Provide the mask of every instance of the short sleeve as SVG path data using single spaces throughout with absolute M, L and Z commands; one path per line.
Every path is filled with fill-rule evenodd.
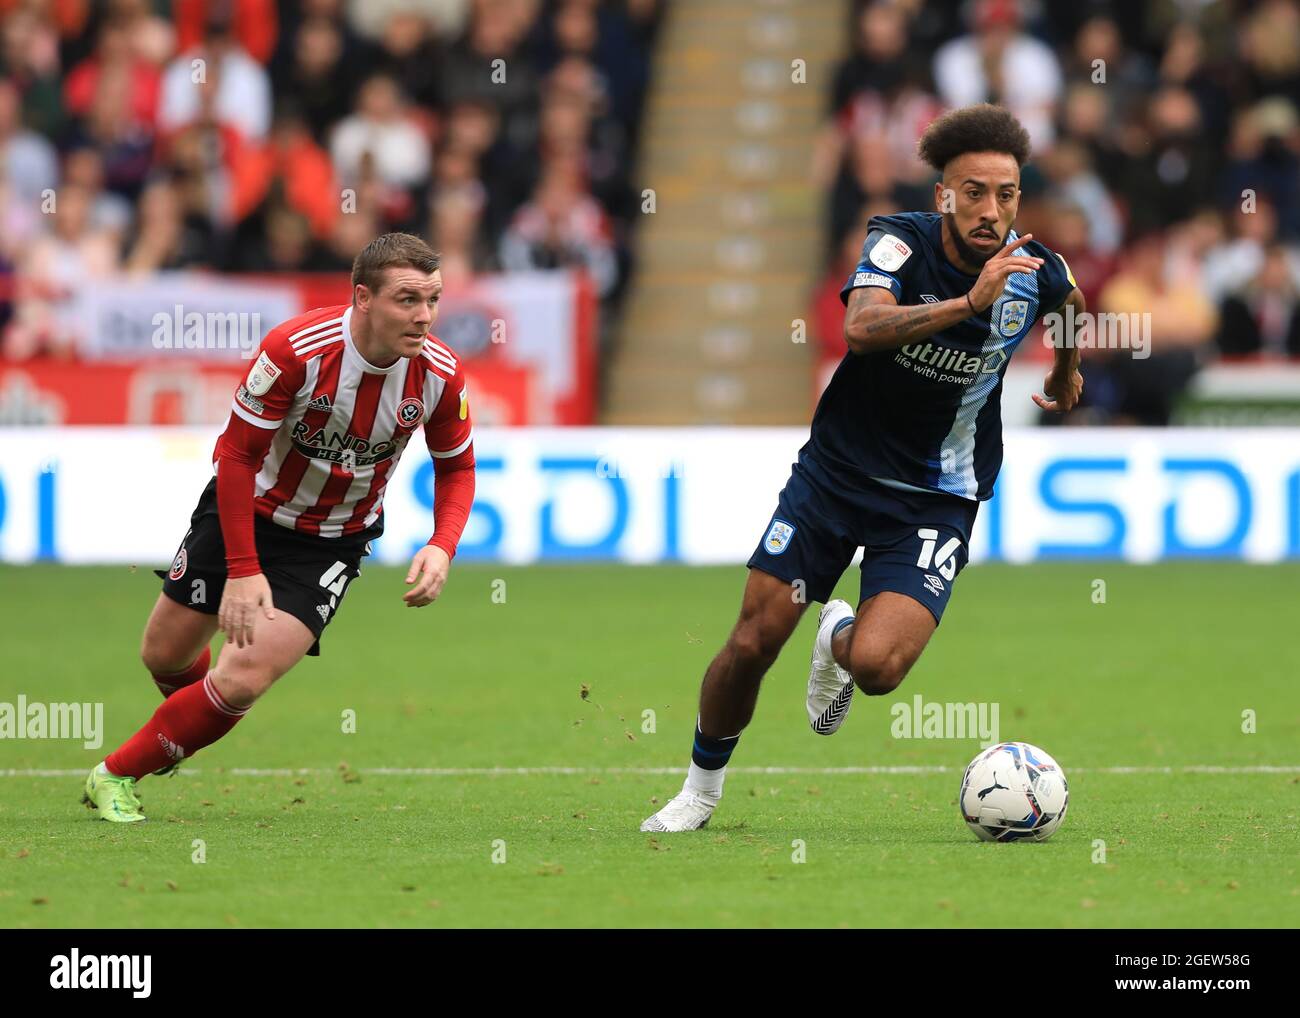
M 900 304 L 905 285 L 911 278 L 920 260 L 914 249 L 914 238 L 892 224 L 873 218 L 868 225 L 868 231 L 859 262 L 840 292 L 841 302 L 847 305 L 848 295 L 854 289 L 873 286 L 888 289 Z
M 458 362 L 453 376 L 445 382 L 441 396 L 425 427 L 426 442 L 430 454 L 436 459 L 446 459 L 458 456 L 470 448 L 472 441 L 472 419 L 470 414 L 467 384 L 462 367 Z
M 1044 263 L 1040 270 L 1040 291 L 1047 297 L 1039 305 L 1047 312 L 1054 311 L 1062 307 L 1069 295 L 1077 285 L 1068 264 L 1061 255 L 1044 248 Z
M 259 428 L 276 429 L 290 409 L 297 390 L 304 382 L 304 367 L 288 343 L 287 334 L 281 329 L 276 329 L 267 335 L 260 347 L 256 359 L 237 388 L 232 403 L 232 412 L 246 422 Z

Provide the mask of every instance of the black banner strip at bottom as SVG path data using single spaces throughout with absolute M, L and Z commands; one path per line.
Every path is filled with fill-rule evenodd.
M 725 992 L 728 1001 L 753 993 L 770 1002 L 784 983 L 799 994 L 831 975 L 837 983 L 864 980 L 863 991 L 906 994 L 919 1002 L 1020 1003 L 1057 999 L 1063 993 L 1076 1000 L 1174 993 L 1182 1005 L 1195 996 L 1221 1006 L 1237 995 L 1288 995 L 1294 984 L 1297 937 L 1294 930 L 1040 930 L 1006 925 L 983 930 L 123 930 L 0 930 L 0 975 L 7 1002 L 114 1001 L 115 1005 L 245 1004 L 254 986 L 260 1001 L 281 999 L 296 1005 L 375 1001 L 375 995 L 413 986 L 463 982 L 467 976 L 486 974 L 492 1000 L 557 992 L 578 994 L 613 977 L 634 997 L 664 993 L 664 1000 Z

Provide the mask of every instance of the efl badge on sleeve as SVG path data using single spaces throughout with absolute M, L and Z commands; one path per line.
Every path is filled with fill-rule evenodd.
M 461 390 L 459 394 L 459 409 L 458 416 L 460 420 L 467 420 L 468 413 L 467 386 Z
M 788 547 L 796 528 L 792 525 L 779 519 L 774 519 L 763 541 L 765 550 L 772 555 L 781 555 Z
M 1023 300 L 1006 301 L 1002 306 L 999 330 L 1004 337 L 1009 337 L 1017 335 L 1025 325 L 1028 309 L 1028 302 Z
M 906 243 L 896 236 L 891 234 L 886 234 L 873 246 L 869 254 L 869 260 L 877 267 L 887 272 L 892 272 L 898 270 L 912 254 L 912 250 Z
M 246 390 L 253 395 L 264 395 L 271 387 L 282 371 L 270 359 L 267 353 L 262 351 L 251 369 L 245 383 Z

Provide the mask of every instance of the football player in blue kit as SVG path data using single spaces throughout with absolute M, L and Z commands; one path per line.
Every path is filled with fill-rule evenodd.
M 902 681 L 935 632 L 966 558 L 979 502 L 991 497 L 1002 458 L 1000 403 L 1003 376 L 1012 353 L 1039 318 L 1072 303 L 1077 317 L 1086 307 L 1063 258 L 1013 228 L 1021 196 L 1020 177 L 1030 149 L 1027 131 L 1005 108 L 983 104 L 953 110 L 930 124 L 917 146 L 921 157 L 942 175 L 934 190 L 936 210 L 871 218 L 859 263 L 843 288 L 847 352 L 821 398 L 806 441 L 753 557 L 738 620 L 703 678 L 691 764 L 682 791 L 642 824 L 642 831 L 679 831 L 703 828 L 720 800 L 727 763 L 754 711 L 761 679 L 795 628 L 809 600 L 823 603 L 809 674 L 807 708 L 812 730 L 828 736 L 840 728 L 856 688 L 868 695 L 890 694 Z M 1037 404 L 1046 411 L 1069 411 L 1083 389 L 1077 348 L 1059 344 Z M 860 546 L 863 550 L 858 606 L 828 598 Z

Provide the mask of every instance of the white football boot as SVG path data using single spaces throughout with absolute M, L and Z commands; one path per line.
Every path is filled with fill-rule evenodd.
M 661 809 L 641 823 L 640 832 L 676 832 L 696 830 L 705 827 L 720 800 L 684 787 L 681 792 L 672 799 Z
M 818 630 L 813 649 L 807 689 L 807 708 L 810 726 L 814 732 L 823 735 L 832 735 L 838 730 L 847 714 L 854 692 L 854 684 L 850 673 L 835 661 L 831 648 L 832 635 L 836 626 L 842 619 L 855 617 L 853 610 L 847 602 L 838 599 L 828 602 L 821 611 Z

